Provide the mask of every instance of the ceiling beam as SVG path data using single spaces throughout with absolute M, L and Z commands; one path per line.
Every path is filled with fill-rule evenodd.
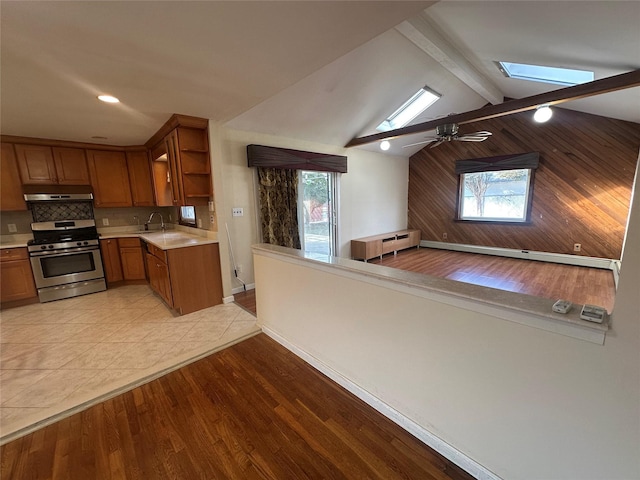
M 387 140 L 407 135 L 426 132 L 434 129 L 439 126 L 452 123 L 463 124 L 499 117 L 535 109 L 541 105 L 554 105 L 579 99 L 611 92 L 640 86 L 640 69 L 626 73 L 582 84 L 556 90 L 520 99 L 511 100 L 497 105 L 489 105 L 473 111 L 457 114 L 426 122 L 397 129 L 352 139 L 345 147 L 352 147 L 387 139 Z
M 471 63 L 466 57 L 451 44 L 426 15 L 423 11 L 419 16 L 403 22 L 394 28 L 422 50 L 482 97 L 492 104 L 501 104 L 505 99 L 500 89 L 496 86 Z

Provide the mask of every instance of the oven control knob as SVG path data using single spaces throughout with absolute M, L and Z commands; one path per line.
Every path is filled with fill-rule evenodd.
M 88 245 L 89 242 L 88 241 L 84 241 L 83 243 L 84 245 Z
M 82 242 L 77 242 L 77 246 L 82 246 Z
M 53 249 L 55 247 L 52 245 L 48 245 L 49 250 L 50 249 Z
M 47 247 L 43 245 L 44 246 L 39 247 L 43 250 L 46 250 Z

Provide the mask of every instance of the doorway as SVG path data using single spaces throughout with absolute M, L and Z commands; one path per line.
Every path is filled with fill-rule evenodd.
M 303 251 L 327 255 L 337 255 L 337 207 L 336 203 L 337 179 L 337 174 L 330 172 L 308 171 L 300 171 L 299 180 L 298 209 L 301 247 Z

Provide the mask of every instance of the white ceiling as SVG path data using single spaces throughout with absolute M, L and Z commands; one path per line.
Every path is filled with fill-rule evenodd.
M 598 79 L 640 68 L 640 2 L 592 1 L 486 1 L 398 2 L 394 1 L 352 2 L 19 2 L 1 1 L 1 132 L 7 134 L 123 145 L 142 144 L 174 113 L 201 116 L 235 128 L 341 146 L 353 137 L 375 132 L 375 126 L 425 83 L 444 96 L 413 123 L 476 109 L 488 102 L 477 83 L 506 97 L 521 98 L 559 87 L 504 78 L 492 62 L 497 60 L 591 69 Z M 640 123 L 640 87 L 567 103 L 563 107 Z M 442 54 L 427 53 L 401 33 L 418 21 L 424 22 L 421 39 L 438 45 Z M 423 134 L 395 139 L 390 153 L 407 156 L 422 147 L 400 148 L 427 135 Z M 121 105 L 105 105 L 95 99 L 98 93 L 110 93 L 122 99 Z M 91 136 L 106 136 L 109 140 L 92 140 Z M 378 149 L 375 143 L 361 148 Z

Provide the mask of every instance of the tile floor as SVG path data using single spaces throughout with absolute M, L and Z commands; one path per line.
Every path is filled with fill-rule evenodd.
M 152 291 L 147 285 L 130 285 L 71 299 L 10 309 L 0 312 L 0 443 L 4 443 L 79 410 L 148 381 L 189 362 L 259 332 L 255 316 L 235 304 L 220 305 L 182 316 L 175 316 Z

